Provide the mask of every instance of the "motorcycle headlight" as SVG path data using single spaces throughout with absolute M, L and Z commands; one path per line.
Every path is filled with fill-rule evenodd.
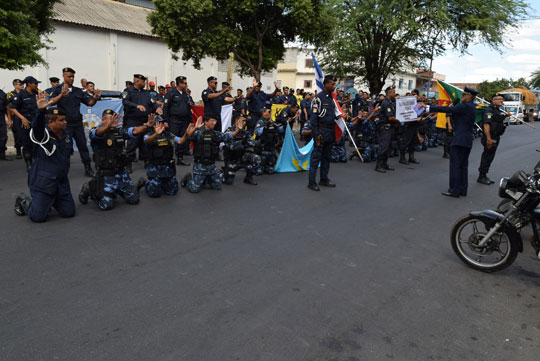
M 504 177 L 502 178 L 501 178 L 499 186 L 499 197 L 504 198 L 511 199 L 511 198 L 506 192 L 508 184 L 509 179 L 508 177 Z

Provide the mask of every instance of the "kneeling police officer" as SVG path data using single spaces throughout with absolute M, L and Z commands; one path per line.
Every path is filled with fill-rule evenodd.
M 258 171 L 259 174 L 265 173 L 270 174 L 274 173 L 274 167 L 277 161 L 276 149 L 280 138 L 280 133 L 284 132 L 284 127 L 271 120 L 271 109 L 262 109 L 262 117 L 258 122 L 255 131 L 258 140 L 260 140 L 262 148 L 262 164 Z
M 95 177 L 88 182 L 84 184 L 79 195 L 79 201 L 83 204 L 87 204 L 89 198 L 95 201 L 101 210 L 108 210 L 114 208 L 114 198 L 118 195 L 125 199 L 127 204 L 134 205 L 139 202 L 139 191 L 147 182 L 141 177 L 135 185 L 131 179 L 127 168 L 129 161 L 126 155 L 126 148 L 125 144 L 127 139 L 134 139 L 138 136 L 152 129 L 155 122 L 155 114 L 148 115 L 148 121 L 143 125 L 135 127 L 124 128 L 117 124 L 121 116 L 110 109 L 103 111 L 101 127 L 93 128 L 90 132 L 91 145 L 94 152 L 94 160 L 97 171 Z

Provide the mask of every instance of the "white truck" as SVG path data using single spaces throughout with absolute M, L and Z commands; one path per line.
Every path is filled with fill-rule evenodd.
M 525 97 L 522 92 L 509 90 L 498 93 L 504 97 L 504 109 L 523 121 L 528 121 L 527 115 L 532 108 L 535 113 L 537 111 L 536 102 L 532 104 L 525 102 Z

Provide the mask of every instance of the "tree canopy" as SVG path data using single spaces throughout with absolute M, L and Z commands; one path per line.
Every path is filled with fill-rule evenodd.
M 322 4 L 320 0 L 199 0 L 154 0 L 156 10 L 149 15 L 148 19 L 154 33 L 165 41 L 173 53 L 182 52 L 183 61 L 192 60 L 196 68 L 200 68 L 200 61 L 207 56 L 222 60 L 228 59 L 231 52 L 239 64 L 241 73 L 260 79 L 261 72 L 273 70 L 285 53 L 285 43 L 299 40 L 309 42 L 317 40 L 322 26 L 318 20 L 321 15 Z
M 529 83 L 530 87 L 533 89 L 540 89 L 540 68 L 538 69 L 532 73 L 531 74 L 531 79 Z
M 47 36 L 54 30 L 51 19 L 53 14 L 53 5 L 60 0 L 9 0 L 7 1 L 0 1 L 0 68 L 14 70 L 18 70 L 28 66 L 33 66 L 45 62 L 41 55 L 39 54 L 39 50 L 48 47 L 48 41 Z
M 520 78 L 516 80 L 512 79 L 501 78 L 494 81 L 484 81 L 478 84 L 477 89 L 479 92 L 479 97 L 483 98 L 489 101 L 493 95 L 504 90 L 514 88 L 519 88 L 523 87 L 528 88 L 529 84 L 525 78 Z
M 499 49 L 504 45 L 503 33 L 509 28 L 517 26 L 529 7 L 522 0 L 460 0 L 438 1 L 414 0 L 351 0 L 345 1 L 329 0 L 327 11 L 333 19 L 340 19 L 334 23 L 330 41 L 317 44 L 320 53 L 324 54 L 321 62 L 325 70 L 332 72 L 341 77 L 349 75 L 358 75 L 367 83 L 372 93 L 379 93 L 390 74 L 412 68 L 435 56 L 443 54 L 447 49 L 457 49 L 464 54 L 472 43 L 483 43 L 494 49 Z

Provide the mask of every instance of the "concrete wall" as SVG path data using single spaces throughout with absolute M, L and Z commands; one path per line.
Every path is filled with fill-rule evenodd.
M 216 76 L 219 82 L 226 80 L 227 71 L 218 71 L 218 63 L 217 59 L 207 58 L 201 62 L 201 70 L 196 70 L 190 61 L 184 64 L 182 60 L 177 61 L 173 60 L 168 47 L 157 38 L 153 38 L 89 27 L 57 22 L 55 31 L 50 37 L 53 49 L 43 51 L 44 58 L 49 64 L 48 68 L 42 66 L 16 71 L 0 70 L 0 88 L 7 92 L 12 90 L 12 79 L 17 78 L 23 79 L 30 74 L 43 82 L 39 89 L 45 89 L 49 87 L 48 78 L 54 76 L 62 78 L 62 68 L 69 66 L 76 70 L 76 85 L 80 85 L 80 79 L 85 78 L 94 82 L 98 88 L 108 90 L 124 90 L 126 80 L 133 80 L 133 74 L 140 73 L 148 76 L 153 81 L 157 79 L 158 85 L 164 85 L 180 75 L 186 76 L 195 101 L 199 101 L 203 90 L 207 87 L 206 78 L 211 75 Z M 243 78 L 233 73 L 232 88 L 245 88 L 252 85 L 252 79 L 248 77 Z M 261 78 L 263 85 L 263 90 L 273 92 L 273 81 L 277 79 L 277 70 Z

